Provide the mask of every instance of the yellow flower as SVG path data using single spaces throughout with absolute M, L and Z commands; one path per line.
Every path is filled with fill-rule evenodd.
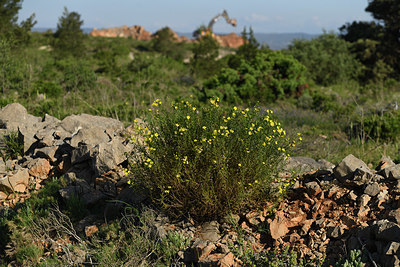
M 237 109 L 236 105 L 233 109 L 236 111 Z
M 238 166 L 241 167 L 242 165 L 243 164 L 239 163 Z
M 205 126 L 201 127 L 205 130 L 207 127 Z
M 190 118 L 190 116 L 185 117 L 189 120 Z

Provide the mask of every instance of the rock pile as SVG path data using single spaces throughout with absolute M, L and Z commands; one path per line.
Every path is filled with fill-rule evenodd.
M 264 210 L 234 215 L 218 221 L 212 221 L 199 225 L 192 221 L 173 222 L 161 214 L 150 224 L 156 238 L 164 238 L 169 231 L 176 231 L 191 239 L 190 247 L 178 253 L 182 261 L 188 264 L 195 263 L 204 266 L 239 266 L 243 263 L 233 255 L 234 249 L 240 249 L 240 239 L 244 237 L 246 243 L 256 251 L 266 251 L 272 248 L 284 249 L 287 245 L 292 247 L 300 257 L 308 259 L 321 258 L 326 255 L 325 263 L 332 264 L 349 251 L 355 249 L 364 249 L 368 255 L 370 262 L 384 266 L 400 266 L 400 165 L 394 163 L 388 158 L 384 158 L 375 170 L 371 169 L 361 160 L 350 154 L 336 166 L 324 160 L 318 162 L 310 158 L 294 157 L 287 162 L 286 168 L 288 172 L 282 173 L 282 177 L 290 178 L 291 170 L 306 172 L 298 177 L 287 197 L 274 209 L 268 204 Z M 126 162 L 125 153 L 133 150 L 123 134 L 127 131 L 122 123 L 114 119 L 84 114 L 68 116 L 63 121 L 48 115 L 41 118 L 30 115 L 22 105 L 11 104 L 0 110 L 0 132 L 16 131 L 24 146 L 24 156 L 14 160 L 0 160 L 0 206 L 13 206 L 29 197 L 29 192 L 40 188 L 46 178 L 63 176 L 68 184 L 59 193 L 65 200 L 77 195 L 89 207 L 97 206 L 107 200 L 121 200 L 117 202 L 105 204 L 105 218 L 112 218 L 119 214 L 124 202 L 134 204 L 143 203 L 147 198 L 146 192 L 135 192 L 127 185 L 127 178 L 121 169 Z M 98 230 L 96 220 L 89 216 L 81 221 L 76 227 L 89 236 Z M 243 235 L 238 237 L 238 227 Z
M 19 104 L 13 103 L 0 110 L 0 126 L 3 134 L 10 131 L 18 132 L 19 139 L 23 142 L 24 150 L 24 156 L 14 160 L 0 160 L 0 205 L 7 205 L 11 206 L 29 196 L 28 189 L 40 189 L 42 181 L 50 177 L 57 177 L 64 175 L 69 185 L 60 192 L 64 198 L 69 198 L 75 194 L 81 196 L 87 205 L 94 204 L 100 200 L 116 196 L 118 192 L 116 185 L 123 175 L 120 166 L 126 159 L 125 153 L 131 151 L 131 145 L 123 136 L 124 127 L 122 123 L 114 119 L 84 114 L 68 116 L 61 121 L 51 116 L 47 115 L 41 118 L 28 114 L 25 108 Z M 20 193 L 17 197 L 13 192 Z

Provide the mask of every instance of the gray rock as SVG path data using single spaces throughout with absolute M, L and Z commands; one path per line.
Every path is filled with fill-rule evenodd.
M 28 186 L 29 182 L 29 174 L 27 169 L 23 168 L 16 171 L 15 172 L 0 178 L 0 190 L 2 191 L 11 192 L 15 190 L 17 185 L 22 184 L 26 186 Z
M 379 174 L 386 178 L 394 179 L 399 180 L 400 178 L 400 164 L 396 164 L 398 165 L 395 165 L 385 168 L 378 172 L 378 174 Z
M 319 163 L 321 167 L 323 170 L 332 170 L 335 166 L 334 164 L 324 159 L 321 159 L 317 161 L 318 165 Z
M 336 179 L 343 182 L 347 179 L 352 179 L 354 178 L 354 174 L 357 169 L 364 172 L 365 175 L 369 173 L 373 174 L 372 173 L 366 164 L 361 160 L 351 154 L 347 156 L 334 168 L 333 173 Z
M 82 114 L 80 115 L 72 115 L 67 117 L 61 121 L 60 126 L 66 131 L 70 133 L 77 133 L 81 129 L 86 129 L 90 128 L 95 127 L 102 129 L 106 129 L 112 132 L 116 132 L 124 130 L 123 123 L 117 120 L 110 118 L 103 117 L 90 115 L 86 114 Z
M 207 240 L 212 242 L 216 242 L 221 238 L 219 234 L 219 225 L 217 221 L 213 221 L 205 223 L 201 226 L 201 230 L 199 232 L 199 237 L 203 240 Z
M 358 205 L 359 207 L 363 207 L 367 206 L 369 202 L 371 199 L 371 197 L 369 195 L 365 194 L 361 195 L 358 199 Z
M 52 116 L 48 114 L 45 114 L 43 118 L 42 117 L 42 122 L 44 122 L 46 126 L 47 125 L 52 124 L 50 125 L 55 125 L 61 122 L 60 120 L 55 117 Z
M 113 139 L 111 142 L 98 144 L 94 149 L 92 161 L 92 165 L 96 176 L 100 176 L 100 175 L 116 168 L 120 164 L 126 160 L 126 153 L 130 152 L 132 148 L 128 145 L 126 146 L 122 143 L 122 139 L 118 138 L 119 139 Z
M 30 127 L 35 124 L 40 123 L 41 119 L 32 115 L 28 114 L 26 108 L 21 105 L 17 103 L 13 103 L 3 107 L 0 111 L 0 128 L 17 131 L 19 127 L 23 126 Z
M 100 191 L 96 190 L 89 185 L 85 180 L 80 179 L 76 179 L 75 184 L 76 185 L 71 185 L 66 187 L 59 190 L 60 195 L 65 199 L 68 200 L 74 197 L 76 197 L 80 198 L 85 205 L 93 205 L 106 198 L 106 196 L 102 193 Z
M 91 160 L 91 152 L 89 148 L 86 144 L 79 144 L 79 145 L 76 149 L 72 150 L 71 160 L 71 164 L 76 164 L 89 160 Z
M 98 144 L 102 143 L 106 143 L 110 141 L 110 136 L 106 133 L 105 128 L 95 127 L 91 127 L 89 128 L 83 129 L 79 129 L 77 133 L 72 137 L 70 144 L 72 147 L 77 148 L 79 144 L 84 144 L 91 148 Z
M 284 170 L 289 171 L 293 170 L 301 172 L 310 172 L 310 171 L 324 168 L 324 164 L 323 163 L 319 163 L 313 159 L 308 157 L 289 157 L 286 161 L 285 165 Z
M 51 147 L 47 147 L 39 148 L 35 149 L 35 157 L 45 158 L 49 160 L 52 164 L 53 163 L 57 161 L 56 155 L 57 149 L 58 151 L 58 146 L 49 146 Z
M 372 197 L 373 197 L 379 194 L 380 190 L 380 187 L 378 183 L 374 182 L 375 183 L 371 183 L 366 186 L 364 190 L 364 193 Z

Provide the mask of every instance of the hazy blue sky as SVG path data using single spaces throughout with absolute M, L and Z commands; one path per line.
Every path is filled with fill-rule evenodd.
M 355 20 L 371 20 L 371 16 L 363 10 L 368 5 L 368 0 L 245 0 L 239 1 L 235 0 L 62 0 L 24 0 L 19 15 L 20 19 L 24 19 L 34 12 L 38 22 L 36 27 L 51 27 L 55 28 L 65 6 L 71 11 L 75 11 L 79 13 L 84 21 L 84 27 L 94 27 L 101 28 L 128 25 L 142 25 L 147 30 L 153 32 L 166 25 L 179 32 L 191 32 L 202 24 L 207 24 L 212 17 L 226 9 L 231 18 L 237 18 L 238 24 L 236 29 L 221 20 L 214 25 L 214 32 L 241 32 L 244 26 L 252 26 L 255 32 L 274 33 L 291 33 L 295 32 L 316 33 L 321 33 L 323 29 L 336 31 L 342 24 Z

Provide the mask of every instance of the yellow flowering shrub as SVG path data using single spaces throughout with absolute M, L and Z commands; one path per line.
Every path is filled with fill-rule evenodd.
M 152 111 L 145 125 L 137 125 L 134 130 L 138 133 L 131 139 L 136 148 L 130 159 L 131 183 L 137 185 L 144 186 L 150 190 L 152 199 L 163 207 L 166 212 L 177 217 L 188 214 L 198 220 L 222 217 L 228 212 L 240 212 L 249 208 L 255 208 L 270 200 L 274 189 L 271 185 L 294 143 L 286 136 L 286 132 L 275 118 L 272 111 L 256 108 L 241 109 L 237 107 L 227 108 L 221 106 L 218 99 L 211 99 L 209 104 L 200 108 L 187 101 L 175 102 L 170 105 L 163 105 L 158 99 L 152 106 Z

